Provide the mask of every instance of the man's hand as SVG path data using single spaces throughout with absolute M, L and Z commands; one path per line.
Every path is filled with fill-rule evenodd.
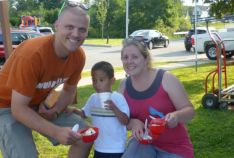
M 73 145 L 78 143 L 79 140 L 80 142 L 81 138 L 81 134 L 80 134 L 76 132 L 72 131 L 72 129 L 68 127 L 62 127 L 58 129 L 60 130 L 56 132 L 55 139 L 60 143 L 64 145 Z
M 54 108 L 50 109 L 48 109 L 44 103 L 41 103 L 39 107 L 39 111 L 38 112 L 41 116 L 47 120 L 53 120 L 57 118 L 58 117 L 58 113 L 57 112 Z

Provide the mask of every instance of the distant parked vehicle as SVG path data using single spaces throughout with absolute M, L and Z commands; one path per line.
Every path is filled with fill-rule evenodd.
M 162 46 L 166 48 L 167 46 L 168 48 L 169 43 L 169 39 L 168 37 L 164 35 L 160 32 L 156 30 L 136 30 L 138 31 L 134 31 L 132 34 L 131 33 L 129 37 L 132 38 L 136 38 L 136 39 L 144 41 L 147 45 L 149 49 L 152 49 L 157 46 Z
M 43 36 L 43 34 L 35 32 L 36 31 L 28 30 L 11 30 L 11 32 L 12 46 L 13 50 L 22 42 L 25 40 L 32 38 L 39 37 L 39 36 Z M 0 64 L 3 64 L 5 61 L 5 54 L 3 42 L 3 35 L 1 31 L 0 32 Z
M 50 34 L 54 34 L 54 32 L 52 28 L 50 27 L 46 27 L 38 26 L 40 27 L 35 27 L 31 30 L 33 30 L 39 33 L 46 34 L 44 35 Z
M 194 35 L 191 37 L 194 50 L 196 45 L 196 50 L 198 53 L 202 53 L 205 52 L 207 57 L 211 60 L 215 60 L 217 59 L 216 52 L 216 46 L 214 42 L 212 40 L 208 33 L 204 34 L 200 34 L 195 37 Z M 224 29 L 220 29 L 215 32 L 222 40 L 230 40 L 228 41 L 223 41 L 224 47 L 222 45 L 222 49 L 225 49 L 226 57 L 227 58 L 231 58 L 234 54 L 234 43 L 233 39 L 234 35 L 234 28 L 228 28 Z M 197 42 L 196 40 L 197 37 Z
M 186 51 L 191 51 L 192 45 L 192 41 L 191 36 L 195 34 L 195 33 L 194 29 L 190 29 L 186 35 L 185 34 L 184 44 Z M 197 27 L 196 30 L 197 30 L 197 34 L 206 34 L 207 32 L 207 31 L 206 27 Z M 209 28 L 211 32 L 213 32 L 217 29 L 214 28 Z

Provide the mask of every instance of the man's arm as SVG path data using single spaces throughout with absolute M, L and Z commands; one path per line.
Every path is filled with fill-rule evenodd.
M 56 103 L 55 101 L 55 105 L 54 108 L 56 112 L 60 113 L 64 111 L 68 105 L 72 104 L 74 100 L 76 93 L 77 86 L 75 85 L 69 85 L 64 83 L 64 85 L 60 95 L 57 101 Z
M 28 105 L 31 100 L 31 98 L 23 95 L 14 90 L 12 92 L 11 104 L 11 108 L 13 117 L 20 122 L 29 128 L 34 130 L 38 132 L 49 136 L 54 138 L 60 142 L 62 144 L 73 144 L 75 139 L 78 140 L 79 136 L 75 133 L 71 131 L 71 128 L 63 128 L 55 125 L 43 118 L 34 111 Z

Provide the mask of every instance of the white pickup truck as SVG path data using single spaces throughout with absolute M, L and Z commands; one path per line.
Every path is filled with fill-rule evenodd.
M 207 57 L 211 60 L 215 60 L 217 59 L 216 54 L 216 47 L 209 34 L 208 33 L 204 34 L 197 34 L 197 39 L 194 34 L 191 38 L 192 42 L 192 46 L 195 51 L 195 45 L 196 43 L 196 48 L 198 53 L 202 53 L 205 52 Z M 234 54 L 234 28 L 228 28 L 224 29 L 220 29 L 215 32 L 212 33 L 217 33 L 221 38 L 224 44 L 226 54 L 226 58 L 231 58 Z M 217 36 L 213 35 L 214 36 L 216 40 L 218 40 Z

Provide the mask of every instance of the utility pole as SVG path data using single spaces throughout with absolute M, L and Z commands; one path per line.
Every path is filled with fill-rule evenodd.
M 127 40 L 128 36 L 128 31 L 129 17 L 129 0 L 126 0 L 126 37 L 125 37 Z
M 194 17 L 195 15 L 194 24 L 194 29 L 195 33 L 194 31 L 195 35 L 195 60 L 196 58 L 195 62 L 197 63 L 195 63 L 196 67 L 196 73 L 197 71 L 197 64 L 198 66 L 197 59 L 198 61 L 197 56 L 197 28 L 196 30 L 197 24 L 197 4 L 198 0 L 195 0 L 195 13 Z
M 3 41 L 4 45 L 5 57 L 6 60 L 9 57 L 12 51 L 12 45 L 10 33 L 9 17 L 8 14 L 8 1 L 6 0 L 1 1 L 1 0 L 0 1 L 0 20 L 1 28 L 3 35 L 4 40 Z

